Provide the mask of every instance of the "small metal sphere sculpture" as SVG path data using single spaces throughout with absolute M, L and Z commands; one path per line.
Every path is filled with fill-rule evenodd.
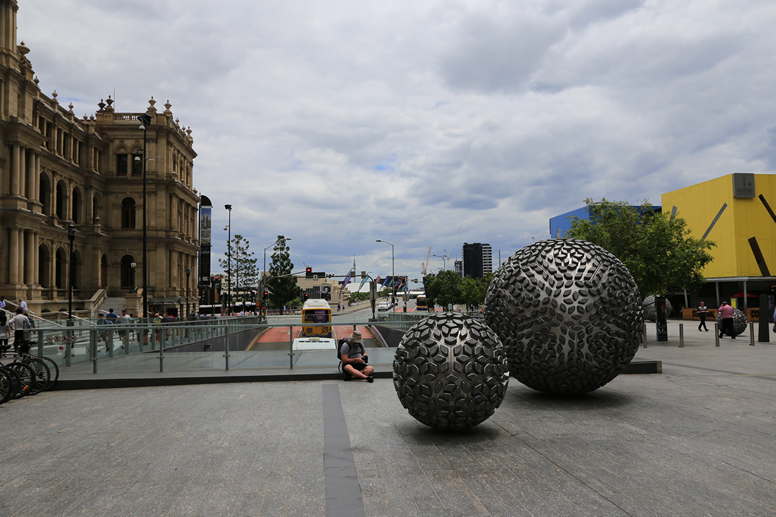
M 737 337 L 739 335 L 745 331 L 748 323 L 745 313 L 739 309 L 735 308 L 733 318 L 733 331 Z M 721 319 L 719 312 L 717 314 L 717 322 L 721 330 Z
M 643 299 L 642 305 L 644 314 L 644 319 L 648 321 L 657 321 L 657 314 L 655 302 L 655 298 L 652 294 Z M 665 305 L 666 317 L 670 315 L 673 309 L 671 302 L 666 297 L 665 301 Z
M 556 239 L 537 242 L 519 250 L 496 272 L 487 292 L 485 317 L 487 323 L 500 337 L 508 355 L 511 375 L 524 384 L 539 391 L 562 394 L 581 394 L 597 389 L 614 379 L 632 360 L 642 340 L 643 315 L 638 289 L 628 269 L 613 255 L 601 247 L 586 241 L 567 239 Z
M 432 315 L 412 326 L 404 335 L 396 351 L 393 367 L 393 381 L 400 401 L 412 416 L 424 424 L 438 429 L 461 430 L 475 426 L 490 417 L 503 400 L 509 376 L 507 359 L 498 336 L 483 322 L 458 313 L 440 313 Z

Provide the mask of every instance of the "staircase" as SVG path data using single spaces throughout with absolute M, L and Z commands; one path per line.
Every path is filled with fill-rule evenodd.
M 98 312 L 106 315 L 111 307 L 117 315 L 120 315 L 123 309 L 132 310 L 132 308 L 127 305 L 127 299 L 123 297 L 110 297 L 106 296 L 99 308 Z

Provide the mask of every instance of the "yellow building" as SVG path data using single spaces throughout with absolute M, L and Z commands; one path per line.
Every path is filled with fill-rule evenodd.
M 723 299 L 735 299 L 741 307 L 758 304 L 752 297 L 757 294 L 768 293 L 770 286 L 776 283 L 776 217 L 776 174 L 734 173 L 663 194 L 662 199 L 663 211 L 684 218 L 694 237 L 711 240 L 717 245 L 709 251 L 714 258 L 703 271 L 706 282 L 714 285 L 713 294 L 717 302 Z M 713 293 L 707 288 L 701 296 Z

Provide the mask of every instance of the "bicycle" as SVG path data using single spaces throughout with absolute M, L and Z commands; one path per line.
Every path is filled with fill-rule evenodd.
M 16 373 L 22 383 L 22 389 L 31 394 L 36 394 L 53 386 L 50 368 L 46 361 L 23 352 L 10 352 L 7 346 L 0 349 L 0 364 L 2 364 Z M 12 359 L 11 363 L 2 363 L 2 359 Z

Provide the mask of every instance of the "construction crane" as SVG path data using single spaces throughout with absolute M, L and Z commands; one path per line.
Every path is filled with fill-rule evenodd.
M 421 270 L 422 276 L 426 276 L 430 258 L 432 250 L 432 247 L 428 247 L 427 252 L 425 259 L 425 261 L 421 263 Z

